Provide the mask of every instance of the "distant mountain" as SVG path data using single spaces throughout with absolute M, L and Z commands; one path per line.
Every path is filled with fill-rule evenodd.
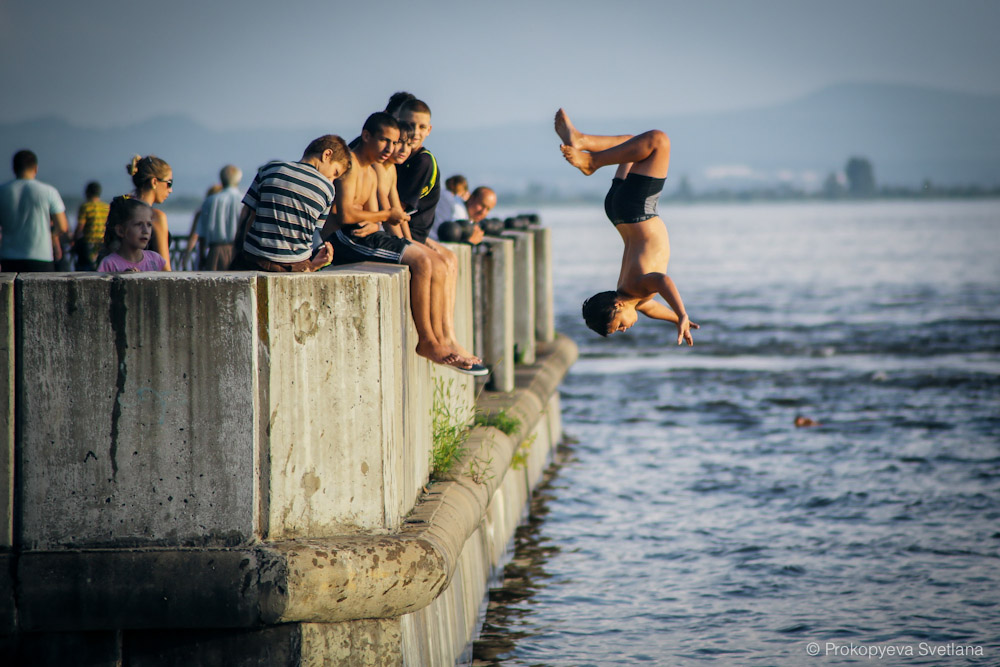
M 824 89 L 787 103 L 738 111 L 639 118 L 588 119 L 582 110 L 569 109 L 580 126 L 595 133 L 637 132 L 658 126 L 672 138 L 671 183 L 686 175 L 696 188 L 769 182 L 816 183 L 831 172 L 842 170 L 848 158 L 857 155 L 871 159 L 879 184 L 916 185 L 927 179 L 939 184 L 973 183 L 989 186 L 1000 184 L 1000 97 L 888 84 L 844 84 Z M 245 170 L 245 184 L 258 165 L 275 158 L 296 159 L 310 139 L 330 131 L 352 139 L 364 119 L 328 127 L 215 131 L 182 117 L 165 116 L 128 126 L 109 129 L 82 128 L 52 117 L 0 125 L 0 156 L 11 156 L 18 148 L 32 148 L 40 157 L 42 178 L 69 194 L 79 194 L 87 180 L 100 180 L 108 194 L 127 190 L 130 185 L 125 166 L 132 154 L 158 154 L 174 167 L 177 193 L 198 196 L 217 179 L 218 168 L 231 161 Z M 428 144 L 438 158 L 443 174 L 464 173 L 473 184 L 490 183 L 502 190 L 522 190 L 530 186 L 565 191 L 601 191 L 608 178 L 585 178 L 563 162 L 549 116 L 534 122 L 465 130 L 435 127 Z

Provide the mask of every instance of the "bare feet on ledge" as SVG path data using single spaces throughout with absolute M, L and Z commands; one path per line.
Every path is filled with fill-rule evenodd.
M 471 362 L 473 364 L 481 364 L 482 360 L 467 350 L 455 341 L 451 341 L 450 345 L 457 354 Z
M 554 124 L 555 130 L 565 146 L 569 146 L 574 148 L 578 148 L 578 141 L 580 134 L 575 128 L 569 119 L 565 111 L 561 107 L 555 114 Z
M 560 146 L 565 159 L 573 166 L 577 168 L 583 173 L 588 176 L 592 174 L 596 171 L 591 154 L 565 144 Z
M 450 367 L 460 372 L 471 375 L 486 375 L 490 371 L 478 361 L 460 354 L 446 346 L 420 342 L 416 348 L 417 354 L 433 362 Z

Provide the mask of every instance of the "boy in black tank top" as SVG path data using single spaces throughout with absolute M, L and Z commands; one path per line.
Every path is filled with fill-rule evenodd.
M 568 162 L 588 176 L 604 166 L 618 165 L 617 171 L 605 200 L 605 211 L 623 239 L 625 245 L 617 289 L 597 294 L 583 302 L 583 315 L 588 327 L 603 336 L 626 330 L 635 324 L 639 313 L 654 319 L 676 323 L 677 343 L 693 345 L 691 330 L 700 327 L 690 321 L 676 287 L 666 272 L 670 254 L 669 237 L 656 207 L 669 167 L 670 141 L 662 131 L 653 130 L 637 135 L 604 136 L 581 133 L 573 125 L 564 111 L 560 108 L 555 117 L 555 130 L 562 140 L 561 151 Z M 659 293 L 670 307 L 653 299 Z

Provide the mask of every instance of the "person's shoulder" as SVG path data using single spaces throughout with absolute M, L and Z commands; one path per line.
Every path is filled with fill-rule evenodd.
M 58 213 L 65 210 L 65 206 L 62 198 L 57 188 L 50 184 L 38 181 L 36 178 L 33 182 L 48 199 L 50 203 L 54 208 L 53 213 Z
M 99 272 L 115 272 L 122 269 L 121 261 L 125 261 L 116 253 L 110 253 L 103 258 L 99 264 L 98 269 Z
M 399 165 L 405 170 L 414 171 L 421 171 L 431 169 L 436 165 L 436 159 L 431 152 L 422 147 L 420 150 L 412 154 L 403 165 Z

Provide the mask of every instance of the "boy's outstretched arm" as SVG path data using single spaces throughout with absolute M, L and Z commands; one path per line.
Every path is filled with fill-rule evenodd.
M 657 301 L 651 299 L 637 306 L 636 310 L 649 318 L 658 320 L 671 322 L 676 324 L 679 320 L 677 314 L 667 306 Z M 690 322 L 690 329 L 698 329 L 701 327 L 696 323 Z
M 688 317 L 681 298 L 671 278 L 665 274 L 659 273 L 650 273 L 642 276 L 639 281 L 640 287 L 648 294 L 656 293 L 662 296 L 672 310 L 671 317 L 655 317 L 637 306 L 638 311 L 651 317 L 675 322 L 678 330 L 677 344 L 679 345 L 686 341 L 689 346 L 693 345 L 693 339 L 690 332 L 690 328 L 698 328 L 697 324 L 693 326 Z M 656 307 L 664 307 L 651 299 L 641 305 L 658 313 L 663 313 Z

